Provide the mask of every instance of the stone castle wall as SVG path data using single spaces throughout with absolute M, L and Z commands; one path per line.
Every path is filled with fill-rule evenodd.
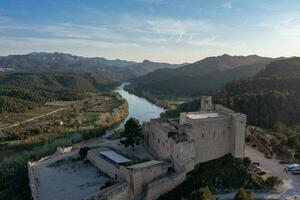
M 186 178 L 186 177 L 185 173 L 178 173 L 168 176 L 164 177 L 158 180 L 154 181 L 148 185 L 145 200 L 154 200 L 158 199 L 160 195 L 164 194 L 170 191 L 176 187 L 183 182 Z
M 89 161 L 99 169 L 105 173 L 112 178 L 114 179 L 118 178 L 117 179 L 123 178 L 124 180 L 125 178 L 120 172 L 119 168 L 105 159 L 97 155 L 97 151 L 90 150 L 89 152 L 88 150 L 87 158 Z
M 141 194 L 145 189 L 149 183 L 158 178 L 162 177 L 166 175 L 168 171 L 168 167 L 171 165 L 166 163 L 160 163 L 162 164 L 152 165 L 154 166 L 145 167 L 137 169 L 132 169 L 134 170 L 128 169 L 128 174 L 131 174 L 130 181 L 131 182 L 130 189 L 133 196 L 137 196 Z
M 35 175 L 34 169 L 35 168 L 31 167 L 31 162 L 29 161 L 27 165 L 28 171 L 29 184 L 31 191 L 31 195 L 33 200 L 37 200 L 41 199 L 39 197 L 38 184 L 37 177 Z
M 89 197 L 83 200 L 125 200 L 129 199 L 129 186 L 127 182 L 121 182 L 119 183 L 114 185 L 106 188 L 102 190 L 97 193 L 93 194 Z
M 205 162 L 214 159 L 219 158 L 231 152 L 233 143 L 232 136 L 232 121 L 230 117 L 221 117 L 217 118 L 212 118 L 196 120 L 192 120 L 188 118 L 184 119 L 186 124 L 193 124 L 191 125 L 182 125 L 182 129 L 181 131 L 186 133 L 189 139 L 190 140 L 194 141 L 195 147 L 195 163 Z
M 179 142 L 177 143 L 172 141 L 172 156 L 171 161 L 172 159 L 174 169 L 177 171 L 184 171 L 188 172 L 194 169 L 195 163 L 195 148 L 194 141 L 187 141 Z
M 170 159 L 171 157 L 171 145 L 169 137 L 168 139 L 168 134 L 165 133 L 165 131 L 155 120 L 151 120 L 151 123 L 147 123 L 145 129 L 146 127 L 146 132 L 145 130 L 146 136 L 145 140 L 146 139 L 145 143 L 149 146 L 150 146 L 152 151 L 156 154 L 158 158 L 163 159 Z

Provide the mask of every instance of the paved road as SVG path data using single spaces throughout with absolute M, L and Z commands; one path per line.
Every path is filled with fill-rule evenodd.
M 67 108 L 61 108 L 56 110 L 55 110 L 45 114 L 34 117 L 21 122 L 16 123 L 5 127 L 0 128 L 0 131 L 6 129 L 12 128 L 28 122 L 30 122 L 44 117 L 47 116 L 51 115 L 55 113 L 63 110 Z

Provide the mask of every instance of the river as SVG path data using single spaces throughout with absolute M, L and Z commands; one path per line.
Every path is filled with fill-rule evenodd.
M 146 100 L 145 98 L 139 97 L 124 90 L 124 86 L 130 83 L 123 83 L 123 84 L 117 87 L 114 91 L 121 95 L 123 98 L 127 100 L 128 104 L 128 116 L 118 125 L 105 133 L 104 138 L 106 138 L 112 135 L 113 131 L 111 130 L 123 129 L 126 122 L 130 117 L 134 117 L 138 119 L 141 125 L 144 122 L 150 121 L 150 119 L 157 118 L 159 117 L 161 113 L 165 111 L 164 109 L 153 104 Z
M 116 129 L 124 128 L 123 127 L 126 122 L 130 117 L 134 117 L 138 119 L 140 123 L 141 124 L 146 121 L 150 121 L 150 119 L 159 117 L 161 113 L 165 111 L 164 109 L 155 105 L 151 103 L 145 99 L 137 96 L 133 94 L 131 94 L 124 90 L 124 86 L 128 84 L 129 83 L 125 83 L 115 88 L 115 92 L 119 93 L 123 98 L 127 100 L 128 104 L 128 109 L 129 114 L 128 115 L 123 122 L 118 125 Z

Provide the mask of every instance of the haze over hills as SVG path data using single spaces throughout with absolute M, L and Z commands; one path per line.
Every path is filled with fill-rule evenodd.
M 189 65 L 174 69 L 159 69 L 145 75 L 134 80 L 132 86 L 129 87 L 129 90 L 140 94 L 144 92 L 148 92 L 154 94 L 158 94 L 182 96 L 189 96 L 210 95 L 215 93 L 223 87 L 227 83 L 233 80 L 237 80 L 241 78 L 247 78 L 253 76 L 261 70 L 265 68 L 266 64 L 271 62 L 275 59 L 253 55 L 247 56 L 232 56 L 225 54 L 224 55 L 215 57 L 209 57 Z
M 172 67 L 172 68 L 180 66 L 175 64 L 174 65 L 166 63 L 158 63 L 147 61 L 140 63 L 135 62 L 116 59 L 117 60 L 109 60 L 100 57 L 88 58 L 63 53 L 59 53 L 32 53 L 24 55 L 12 55 L 8 56 L 0 57 L 0 67 L 3 69 L 11 69 L 8 71 L 23 72 L 34 72 L 61 71 L 79 70 L 81 71 L 93 73 L 93 75 L 102 78 L 102 82 L 109 84 L 118 81 L 123 81 L 138 76 L 140 76 L 160 68 Z

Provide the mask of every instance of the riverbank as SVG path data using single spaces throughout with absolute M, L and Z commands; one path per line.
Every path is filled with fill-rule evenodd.
M 72 144 L 98 137 L 106 136 L 113 132 L 109 130 L 116 128 L 116 129 L 123 128 L 125 123 L 128 118 L 133 117 L 137 118 L 142 123 L 153 118 L 157 118 L 166 110 L 151 103 L 145 99 L 131 94 L 124 90 L 126 83 L 121 85 L 114 90 L 115 95 L 117 92 L 117 98 L 124 100 L 121 104 L 115 104 L 107 98 L 104 98 L 103 105 L 99 104 L 103 109 L 101 111 L 92 109 L 89 102 L 83 104 L 87 108 L 80 109 L 72 108 L 78 111 L 83 110 L 90 110 L 92 114 L 96 113 L 98 117 L 92 115 L 88 118 L 92 120 L 84 120 L 85 117 L 79 117 L 74 122 L 73 131 L 67 132 L 58 132 L 50 137 L 44 134 L 35 137 L 35 139 L 48 139 L 46 140 L 40 140 L 36 144 L 33 140 L 27 139 L 26 145 L 16 145 L 20 148 L 15 148 L 13 153 L 1 160 L 0 165 L 0 199 L 30 199 L 31 197 L 30 189 L 28 185 L 27 161 L 39 160 L 42 157 L 53 154 L 58 146 L 72 146 Z M 5 151 L 8 146 L 2 143 L 1 146 L 1 150 Z M 104 106 L 105 102 L 112 106 Z M 96 106 L 98 103 L 93 101 Z M 21 140 L 20 140 L 20 142 L 26 142 Z M 95 108 L 99 108 L 97 105 Z M 105 134 L 106 131 L 109 134 Z
M 30 199 L 31 197 L 30 190 L 28 184 L 27 162 L 31 160 L 37 160 L 50 154 L 53 154 L 58 146 L 68 146 L 92 138 L 98 137 L 103 135 L 105 131 L 124 120 L 128 114 L 128 102 L 118 94 L 115 94 L 104 97 L 100 107 L 92 106 L 94 110 L 89 112 L 86 110 L 85 114 L 79 116 L 80 121 L 68 124 L 71 126 L 62 126 L 63 123 L 58 123 L 57 129 L 52 129 L 51 124 L 47 131 L 51 130 L 51 133 L 34 135 L 23 140 L 16 140 L 8 141 L 7 139 L 1 143 L 1 151 L 4 156 L 0 163 L 0 199 Z M 84 101 L 82 109 L 91 108 L 92 101 Z M 100 105 L 98 101 L 94 101 L 95 105 Z M 29 128 L 34 123 L 28 123 Z M 41 124 L 40 120 L 35 123 Z M 72 107 L 70 108 L 74 109 L 74 105 L 69 107 Z M 83 120 L 88 117 L 89 120 Z M 21 129 L 20 125 L 17 129 Z
M 147 99 L 147 101 L 148 101 L 155 105 L 163 108 L 167 110 L 174 110 L 183 103 L 191 100 L 191 98 L 184 98 L 172 96 L 160 95 L 156 95 L 149 93 L 144 92 L 140 92 L 136 90 L 129 84 L 125 86 L 124 89 L 125 90 L 131 94 Z

